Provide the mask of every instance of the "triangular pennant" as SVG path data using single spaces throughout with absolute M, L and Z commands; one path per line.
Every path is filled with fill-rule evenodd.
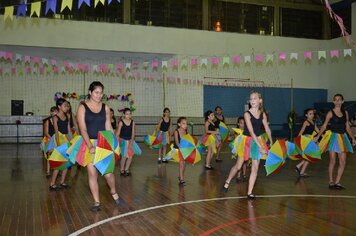
M 31 11 L 30 15 L 31 17 L 36 14 L 37 17 L 40 17 L 41 5 L 41 1 L 37 2 L 33 2 L 31 5 Z
M 59 12 L 61 12 L 66 8 L 67 8 L 71 11 L 72 10 L 73 0 L 62 0 L 61 11 Z
M 13 20 L 14 6 L 7 6 L 9 7 L 5 7 L 4 16 L 4 20 L 5 22 L 8 18 L 9 19 L 12 21 Z

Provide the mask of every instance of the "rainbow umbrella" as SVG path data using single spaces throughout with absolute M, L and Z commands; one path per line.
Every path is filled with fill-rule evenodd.
M 324 134 L 321 140 L 318 145 L 321 151 L 321 153 L 324 153 L 328 148 L 332 133 L 330 130 L 327 130 Z
M 295 143 L 287 141 L 286 143 L 287 149 L 287 158 L 291 159 L 292 160 L 301 160 L 302 158 L 302 157 L 297 150 Z
M 88 149 L 86 144 L 82 137 L 83 136 L 77 136 L 71 140 L 71 146 L 68 148 L 67 153 L 69 156 L 70 161 L 74 164 L 76 162 L 80 165 L 84 167 L 91 163 L 94 157 L 94 154 L 91 154 Z M 94 147 L 96 146 L 97 140 L 91 139 L 90 141 Z
M 311 162 L 315 162 L 321 159 L 321 153 L 320 149 L 316 143 L 314 142 L 312 138 L 302 135 L 297 137 L 296 137 L 294 141 L 298 152 L 303 158 Z
M 241 135 L 243 132 L 243 130 L 239 128 L 232 128 L 232 129 L 236 134 L 237 135 Z
M 164 158 L 164 160 L 172 161 L 175 162 L 179 162 L 180 160 L 184 160 L 181 153 L 179 149 L 174 148 L 174 146 L 172 143 L 170 147 L 172 149 L 168 152 Z
M 201 156 L 200 152 L 197 148 L 197 143 L 198 143 L 197 139 L 189 134 L 185 134 L 187 135 L 182 136 L 179 144 L 179 150 L 184 160 L 189 163 L 194 164 L 195 164 L 201 160 Z
M 272 146 L 269 151 L 268 154 L 265 164 L 265 168 L 268 176 L 269 175 L 275 173 L 284 165 L 286 157 L 287 157 L 287 152 L 286 141 L 284 140 L 277 140 Z
M 49 158 L 48 157 L 50 167 L 53 169 L 60 170 L 64 170 L 70 167 L 72 164 L 69 160 L 69 158 L 66 152 L 69 146 L 68 142 L 63 144 L 55 148 Z
M 156 138 L 157 137 L 153 134 L 154 135 L 148 135 L 144 136 L 144 143 L 151 148 L 152 145 Z
M 110 131 L 99 131 L 98 136 L 96 148 L 93 163 L 94 165 L 102 175 L 104 175 L 108 173 L 112 173 L 114 170 L 115 164 L 115 160 L 118 160 L 120 153 L 119 143 L 117 139 L 114 134 Z
M 151 149 L 160 149 L 162 146 L 163 136 L 163 132 L 158 132 L 155 136 L 155 138 L 151 145 Z
M 211 145 L 212 145 L 213 151 L 213 153 L 216 153 L 217 151 L 217 141 L 215 135 L 211 134 L 207 134 L 203 136 L 201 140 L 201 144 L 205 146 L 206 147 L 210 146 Z
M 221 141 L 223 142 L 226 142 L 228 138 L 229 130 L 226 124 L 225 123 L 220 121 L 219 124 L 219 133 L 221 137 Z
M 46 136 L 44 136 L 41 142 L 40 146 L 41 150 L 43 153 L 45 158 L 48 159 L 47 150 L 46 152 L 47 148 L 48 144 L 49 144 L 50 138 Z
M 65 143 L 69 143 L 71 141 L 72 137 L 72 135 L 70 134 L 63 134 L 60 132 L 58 132 L 58 142 L 60 143 L 57 143 L 56 134 L 52 135 L 52 136 L 49 141 L 46 147 L 46 152 L 54 150 L 54 148 L 61 145 Z

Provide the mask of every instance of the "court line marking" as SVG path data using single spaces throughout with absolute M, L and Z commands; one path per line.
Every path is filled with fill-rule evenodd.
M 214 198 L 194 200 L 182 202 L 178 202 L 150 207 L 137 210 L 129 212 L 108 218 L 97 222 L 82 228 L 68 235 L 71 236 L 75 236 L 85 232 L 93 228 L 97 227 L 101 225 L 109 222 L 115 220 L 129 216 L 140 213 L 153 210 L 169 207 L 182 205 L 196 203 L 215 201 L 229 200 L 240 199 L 245 199 L 248 197 L 244 196 L 235 196 L 237 197 L 232 197 Z M 321 198 L 341 198 L 356 199 L 356 196 L 342 195 L 313 195 L 299 194 L 301 195 L 295 194 L 286 194 L 284 195 L 258 195 L 257 198 L 273 198 L 294 197 L 298 197 Z

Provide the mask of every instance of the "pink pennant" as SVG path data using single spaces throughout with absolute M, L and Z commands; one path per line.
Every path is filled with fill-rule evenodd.
M 27 74 L 31 74 L 32 70 L 31 67 L 26 67 L 25 70 L 26 75 Z
M 44 67 L 39 67 L 38 69 L 38 73 L 42 75 L 44 74 Z
M 30 63 L 31 59 L 31 57 L 29 56 L 24 56 L 24 62 L 26 63 Z
M 197 65 L 198 63 L 198 59 L 196 58 L 192 58 L 191 61 L 191 65 Z
M 56 66 L 57 65 L 57 61 L 55 59 L 51 59 L 51 64 L 52 66 Z
M 10 52 L 6 52 L 5 55 L 5 59 L 7 60 L 11 60 L 12 62 L 13 55 L 14 54 Z
M 177 59 L 173 59 L 171 62 L 171 66 L 175 68 L 178 67 L 178 60 Z
M 59 72 L 59 67 L 57 66 L 53 66 L 53 70 L 54 74 L 58 74 Z
M 233 59 L 233 63 L 236 64 L 240 64 L 241 62 L 241 57 L 239 56 L 234 56 Z
M 333 58 L 339 58 L 339 50 L 331 50 L 330 53 L 330 57 Z
M 263 62 L 264 60 L 264 55 L 260 54 L 257 54 L 255 57 L 255 61 L 258 62 Z
M 70 65 L 68 61 L 63 61 L 63 66 L 67 69 L 71 68 L 70 67 Z
M 214 65 L 218 65 L 219 63 L 219 58 L 215 57 L 212 57 L 211 60 L 211 64 Z
M 40 64 L 41 60 L 40 57 L 33 57 L 32 60 L 35 65 L 36 65 Z
M 5 58 L 5 54 L 7 54 L 3 51 L 0 51 L 0 59 Z
M 16 68 L 14 67 L 11 68 L 11 73 L 12 75 L 16 75 Z
M 158 60 L 153 60 L 151 64 L 152 68 L 153 69 L 157 69 L 159 65 Z
M 280 52 L 278 56 L 279 60 L 283 61 L 286 60 L 286 53 L 284 52 Z
M 116 70 L 119 71 L 121 71 L 123 69 L 123 65 L 121 64 L 117 64 Z
M 311 60 L 312 58 L 312 52 L 311 51 L 308 51 L 304 52 L 304 59 L 308 59 Z

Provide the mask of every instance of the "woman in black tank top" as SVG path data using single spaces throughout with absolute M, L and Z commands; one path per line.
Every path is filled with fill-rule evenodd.
M 170 131 L 172 127 L 170 115 L 170 109 L 166 107 L 163 111 L 163 115 L 159 121 L 156 127 L 157 136 L 156 137 L 161 139 L 161 146 L 158 150 L 158 163 L 159 165 L 162 161 L 164 163 L 168 163 L 168 161 L 163 158 L 166 154 L 167 150 L 167 145 L 169 145 L 171 136 Z
M 113 131 L 111 126 L 110 119 L 110 108 L 106 105 L 102 103 L 102 100 L 104 87 L 102 83 L 98 81 L 95 81 L 90 84 L 89 89 L 89 93 L 88 97 L 89 99 L 85 102 L 83 102 L 79 105 L 77 115 L 79 126 L 80 131 L 83 139 L 87 146 L 88 151 L 92 154 L 95 154 L 95 148 L 91 143 L 90 139 L 96 139 L 98 131 L 109 130 Z M 98 175 L 98 171 L 92 163 L 87 164 L 87 168 L 89 179 L 89 185 L 93 199 L 94 199 L 94 205 L 89 209 L 93 212 L 100 210 L 99 186 L 97 181 Z M 117 205 L 119 204 L 119 197 L 116 191 L 115 178 L 114 173 L 109 173 L 104 175 L 108 186 L 109 186 L 112 197 Z
M 299 136 L 303 135 L 306 136 L 312 136 L 312 135 L 314 131 L 318 133 L 319 131 L 314 122 L 314 110 L 313 108 L 309 108 L 304 111 L 304 115 L 306 119 L 303 123 L 302 127 L 298 135 Z M 308 177 L 308 176 L 305 172 L 306 169 L 309 164 L 309 161 L 305 160 L 303 160 L 297 165 L 296 165 L 295 169 L 299 177 Z
M 67 116 L 67 111 L 68 113 L 69 106 L 68 102 L 65 99 L 61 98 L 56 101 L 56 105 L 58 109 L 58 111 L 57 115 L 53 117 L 53 123 L 55 134 L 55 136 L 56 142 L 58 146 L 63 144 L 65 143 L 60 143 L 59 132 L 65 135 L 70 133 L 70 129 L 69 120 Z M 59 187 L 56 185 L 56 181 L 59 171 L 60 170 L 54 170 L 50 181 L 50 185 L 49 187 L 50 191 L 53 191 L 58 189 L 60 187 L 65 188 L 69 186 L 65 183 L 64 183 L 67 172 L 67 169 L 66 169 L 62 171 Z M 68 142 L 70 141 L 69 139 Z
M 344 110 L 342 106 L 344 99 L 341 94 L 336 94 L 333 98 L 334 108 L 327 113 L 325 120 L 321 128 L 319 134 L 315 138 L 315 140 L 318 140 L 322 133 L 327 129 L 327 125 L 328 125 L 330 121 L 330 131 L 326 131 L 330 135 L 324 135 L 319 145 L 322 151 L 329 150 L 329 189 L 345 189 L 340 183 L 344 170 L 346 163 L 346 152 L 354 152 L 351 147 L 356 145 L 356 141 L 352 134 L 349 121 L 349 117 L 348 112 Z M 339 165 L 337 175 L 335 181 L 333 175 L 336 159 L 336 152 L 339 160 Z M 348 137 L 347 138 L 347 133 L 352 140 L 352 146 Z M 321 144 L 327 144 L 327 149 Z M 340 146 L 339 141 L 342 141 L 341 145 Z

